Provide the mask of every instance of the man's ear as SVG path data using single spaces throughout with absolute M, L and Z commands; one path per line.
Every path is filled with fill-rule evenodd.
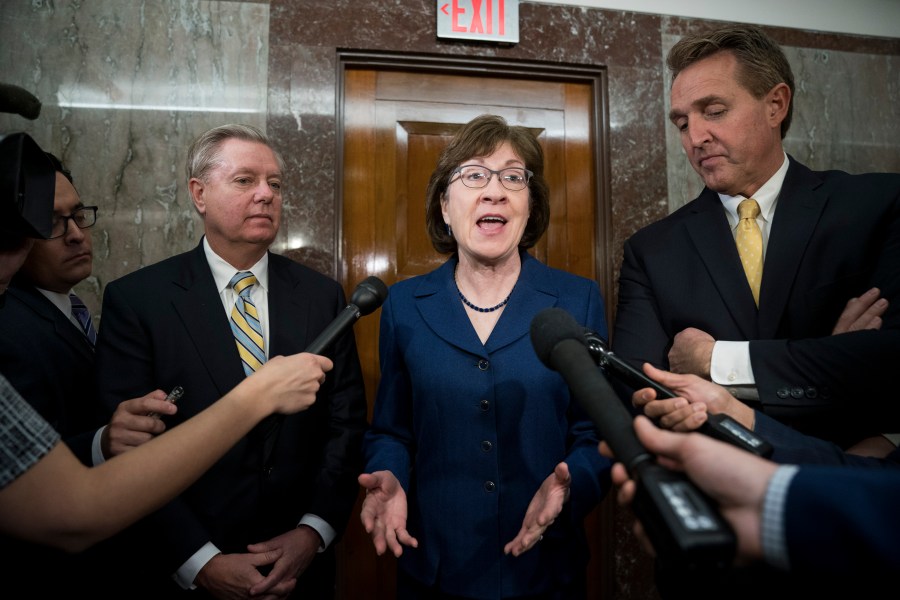
M 205 185 L 202 181 L 196 178 L 193 178 L 188 181 L 190 195 L 195 208 L 200 215 L 205 215 L 205 210 L 206 210 L 204 197 Z
M 780 126 L 787 116 L 791 98 L 791 91 L 788 85 L 782 82 L 773 87 L 767 95 L 766 99 L 769 119 L 772 121 L 773 126 Z

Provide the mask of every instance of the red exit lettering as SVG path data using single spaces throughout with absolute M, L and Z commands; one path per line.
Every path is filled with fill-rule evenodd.
M 501 36 L 505 34 L 505 0 L 472 0 L 468 3 L 464 0 L 451 0 L 451 31 L 463 33 L 475 33 Z M 470 5 L 472 14 L 470 19 L 466 19 L 467 10 L 464 5 Z M 498 26 L 498 30 L 494 31 L 495 5 Z

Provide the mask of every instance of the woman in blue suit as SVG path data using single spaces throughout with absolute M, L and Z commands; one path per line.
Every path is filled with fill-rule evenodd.
M 483 114 L 464 126 L 443 152 L 427 186 L 426 228 L 437 251 L 451 256 L 433 272 L 394 284 L 382 311 L 379 343 L 381 374 L 371 429 L 365 440 L 366 470 L 359 480 L 367 492 L 360 517 L 379 555 L 389 550 L 399 558 L 398 593 L 399 598 L 584 598 L 588 551 L 582 521 L 608 490 L 610 461 L 597 453 L 597 434 L 591 422 L 575 403 L 562 376 L 540 363 L 529 337 L 531 318 L 547 307 L 563 307 L 585 326 L 606 335 L 603 301 L 596 282 L 542 265 L 528 253 L 549 225 L 549 192 L 543 176 L 543 153 L 535 137 L 525 128 L 508 125 L 501 117 Z

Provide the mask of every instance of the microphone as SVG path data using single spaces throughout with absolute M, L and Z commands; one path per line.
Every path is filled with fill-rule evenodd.
M 40 114 L 42 103 L 32 94 L 23 88 L 10 84 L 0 83 L 0 112 L 17 114 L 30 120 L 36 120 Z
M 305 351 L 314 354 L 320 354 L 362 316 L 370 314 L 382 305 L 388 294 L 388 288 L 378 277 L 370 276 L 358 284 L 351 297 L 350 302 L 326 328 L 312 342 Z
M 657 398 L 675 398 L 676 394 L 644 374 L 611 351 L 605 339 L 597 333 L 585 328 L 584 336 L 587 346 L 597 365 L 636 389 L 649 387 L 655 390 Z M 707 414 L 707 421 L 696 431 L 725 442 L 762 457 L 770 457 L 775 449 L 771 444 L 727 414 Z
M 388 288 L 382 280 L 374 276 L 369 276 L 358 284 L 352 295 L 349 303 L 327 327 L 310 343 L 305 352 L 321 355 L 334 341 L 348 329 L 362 316 L 372 313 L 383 304 L 388 294 Z M 280 430 L 284 415 L 277 414 L 268 416 L 258 427 L 264 434 L 263 465 L 269 465 Z
M 531 340 L 538 357 L 548 367 L 559 372 L 568 384 L 575 399 L 590 417 L 601 436 L 611 448 L 617 460 L 623 463 L 637 487 L 632 507 L 642 524 L 657 553 L 658 560 L 675 568 L 685 568 L 689 570 L 724 569 L 732 564 L 736 547 L 736 537 L 728 523 L 723 519 L 710 499 L 681 473 L 661 467 L 638 439 L 633 429 L 632 416 L 618 397 L 590 354 L 584 338 L 584 330 L 568 312 L 558 308 L 548 308 L 537 314 L 531 324 Z

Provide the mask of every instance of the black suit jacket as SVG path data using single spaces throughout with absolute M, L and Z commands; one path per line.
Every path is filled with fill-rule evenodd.
M 335 364 L 311 409 L 284 418 L 270 457 L 264 456 L 270 422 L 264 422 L 236 445 L 177 500 L 152 517 L 152 526 L 143 524 L 155 556 L 150 559 L 160 566 L 165 579 L 208 540 L 225 553 L 246 552 L 246 544 L 264 541 L 294 528 L 306 512 L 324 518 L 339 534 L 344 529 L 357 496 L 361 438 L 366 427 L 366 402 L 353 331 L 342 336 L 327 353 Z M 184 389 L 178 412 L 167 425 L 172 427 L 203 410 L 245 378 L 232 333 L 201 244 L 196 249 L 142 269 L 108 284 L 104 296 L 101 331 L 97 349 L 100 394 L 110 412 L 121 399 L 143 395 L 159 387 L 167 391 L 180 384 Z M 269 302 L 270 356 L 299 353 L 347 306 L 342 288 L 334 280 L 281 256 L 269 254 Z
M 95 431 L 104 423 L 98 405 L 94 374 L 94 351 L 84 334 L 49 300 L 32 285 L 21 277 L 15 277 L 6 293 L 5 305 L 0 310 L 0 369 L 16 389 L 61 435 L 64 441 L 85 464 L 91 465 L 91 444 Z
M 719 340 L 748 341 L 762 411 L 817 436 L 844 441 L 867 432 L 900 430 L 900 403 L 882 401 L 892 390 L 890 373 L 900 359 L 900 174 L 851 175 L 840 171 L 814 172 L 791 159 L 777 205 L 767 248 L 758 311 L 747 284 L 723 207 L 716 193 L 706 188 L 699 197 L 667 217 L 640 230 L 625 243 L 613 343 L 614 352 L 638 365 L 645 361 L 667 369 L 667 355 L 675 334 L 687 327 L 697 327 Z M 829 335 L 847 301 L 876 285 L 891 303 L 881 331 L 864 331 L 835 336 Z

